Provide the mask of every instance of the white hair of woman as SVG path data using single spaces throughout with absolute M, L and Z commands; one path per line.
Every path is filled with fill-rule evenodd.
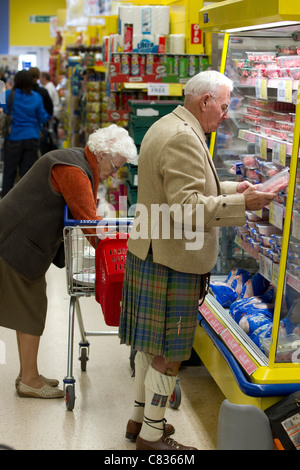
M 208 71 L 201 72 L 189 79 L 185 86 L 184 92 L 185 96 L 191 95 L 196 96 L 202 95 L 208 93 L 214 96 L 218 95 L 218 88 L 223 86 L 227 86 L 231 92 L 233 88 L 233 82 L 227 77 L 223 74 L 219 72 L 212 70 L 206 70 Z
M 128 163 L 136 163 L 137 159 L 137 150 L 133 140 L 129 135 L 127 130 L 114 124 L 110 125 L 110 126 L 96 130 L 90 135 L 87 143 L 88 149 L 96 155 L 102 152 L 109 152 L 112 158 L 116 157 L 117 155 L 121 155 L 126 159 Z

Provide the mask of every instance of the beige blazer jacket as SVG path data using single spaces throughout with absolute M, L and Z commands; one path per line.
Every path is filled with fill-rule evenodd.
M 136 214 L 127 247 L 131 253 L 144 260 L 148 253 L 151 243 L 154 262 L 167 266 L 177 271 L 202 274 L 210 271 L 217 262 L 219 238 L 219 226 L 242 226 L 245 222 L 245 204 L 243 195 L 237 193 L 237 182 L 220 182 L 207 146 L 204 132 L 197 119 L 184 106 L 178 106 L 174 111 L 156 122 L 147 132 L 141 145 L 138 167 L 138 194 Z

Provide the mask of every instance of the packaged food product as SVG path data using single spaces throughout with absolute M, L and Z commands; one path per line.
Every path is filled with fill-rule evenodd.
M 271 234 L 271 240 L 272 238 L 275 242 L 277 246 L 281 247 L 282 245 L 282 235 L 277 234 L 273 234 L 272 236 Z
M 273 234 L 281 234 L 281 230 L 278 228 L 267 222 L 263 222 L 261 223 L 257 223 L 256 226 L 258 231 L 260 235 L 265 235 L 270 237 Z
M 250 228 L 248 229 L 256 228 L 256 221 L 251 221 L 247 220 L 246 225 Z
M 276 52 L 273 51 L 269 52 L 259 52 L 255 51 L 253 52 L 246 52 L 247 56 L 248 56 L 248 60 L 253 61 L 267 61 L 274 60 L 276 56 Z
M 283 130 L 289 132 L 293 132 L 294 128 L 294 124 L 293 122 L 283 121 L 275 121 L 275 127 L 276 129 Z
M 251 240 L 251 244 L 254 251 L 259 252 L 260 243 L 255 240 Z
M 276 78 L 280 77 L 280 71 L 279 67 L 278 69 L 269 68 L 266 68 L 261 70 L 262 77 L 265 77 L 271 79 L 278 79 Z
M 260 123 L 260 118 L 259 116 L 251 115 L 247 114 L 249 115 L 245 115 L 243 120 L 244 120 L 245 123 L 259 125 Z
M 290 77 L 294 79 L 295 80 L 299 80 L 300 71 L 300 67 L 292 67 L 289 69 L 289 73 Z
M 281 54 L 290 55 L 298 54 L 297 53 L 297 46 L 295 45 L 276 45 L 277 52 Z
M 260 235 L 260 239 L 263 246 L 269 248 L 271 247 L 270 242 L 270 237 L 265 235 Z
M 298 55 L 288 55 L 284 56 L 280 56 L 276 57 L 276 60 L 279 66 L 283 68 L 298 67 L 300 67 L 300 56 Z
M 278 192 L 287 187 L 289 182 L 289 168 L 284 168 L 284 169 L 280 171 L 275 175 L 262 184 L 260 188 L 260 191 L 267 192 Z
M 260 131 L 262 135 L 269 136 L 273 135 L 272 134 L 272 129 L 262 125 L 260 127 Z
M 242 161 L 245 168 L 248 169 L 253 169 L 257 168 L 257 159 L 255 155 L 249 154 L 241 154 L 239 156 Z
M 270 250 L 270 257 L 273 261 L 274 263 L 279 264 L 280 260 L 280 256 L 277 252 L 273 251 Z
M 261 221 L 261 219 L 255 212 L 251 211 L 246 211 L 245 214 L 248 221 Z
M 286 141 L 287 140 L 288 132 L 286 131 L 276 129 L 272 129 L 271 132 L 271 136 L 276 138 L 282 140 Z
M 271 117 L 276 120 L 281 121 L 292 122 L 293 118 L 291 114 L 292 113 L 286 113 L 277 111 L 273 111 Z
M 263 109 L 261 108 L 257 108 L 257 115 L 265 118 L 271 118 L 271 114 L 272 115 L 270 110 Z
M 269 128 L 276 128 L 275 121 L 267 117 L 261 117 L 261 123 L 260 121 L 261 126 L 263 126 Z
M 258 108 L 268 109 L 268 101 L 266 100 L 258 99 L 254 97 L 247 95 L 245 95 L 245 98 L 247 98 L 249 106 L 256 107 L 254 108 L 260 107 Z

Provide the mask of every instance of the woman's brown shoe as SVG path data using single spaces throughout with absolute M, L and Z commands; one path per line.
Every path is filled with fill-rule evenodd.
M 142 425 L 143 424 L 132 420 L 129 420 L 127 424 L 125 437 L 131 441 L 131 442 L 135 442 L 141 430 Z M 175 428 L 170 424 L 165 423 L 164 428 L 164 433 L 163 435 L 167 437 L 175 433 Z
M 196 448 L 182 445 L 177 442 L 173 439 L 168 436 L 163 436 L 157 441 L 147 441 L 138 436 L 136 440 L 136 449 L 139 450 L 152 450 L 150 451 L 157 450 L 161 451 L 166 450 L 197 450 Z

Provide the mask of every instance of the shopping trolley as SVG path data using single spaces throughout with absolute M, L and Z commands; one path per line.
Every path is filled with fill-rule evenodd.
M 79 299 L 83 297 L 95 296 L 95 299 L 101 306 L 106 324 L 110 326 L 118 326 L 119 322 L 122 288 L 126 259 L 128 232 L 132 223 L 133 218 L 105 219 L 98 221 L 74 220 L 69 218 L 68 209 L 66 205 L 64 219 L 64 237 L 65 261 L 68 292 L 70 296 L 69 310 L 67 374 L 63 381 L 64 385 L 66 406 L 69 411 L 74 410 L 75 400 L 75 379 L 73 375 L 73 351 L 75 311 L 77 316 L 81 339 L 79 346 L 79 358 L 82 371 L 86 371 L 87 362 L 89 358 L 89 350 L 90 344 L 87 338 L 91 336 L 97 336 L 118 335 L 117 330 L 99 331 L 85 331 Z

